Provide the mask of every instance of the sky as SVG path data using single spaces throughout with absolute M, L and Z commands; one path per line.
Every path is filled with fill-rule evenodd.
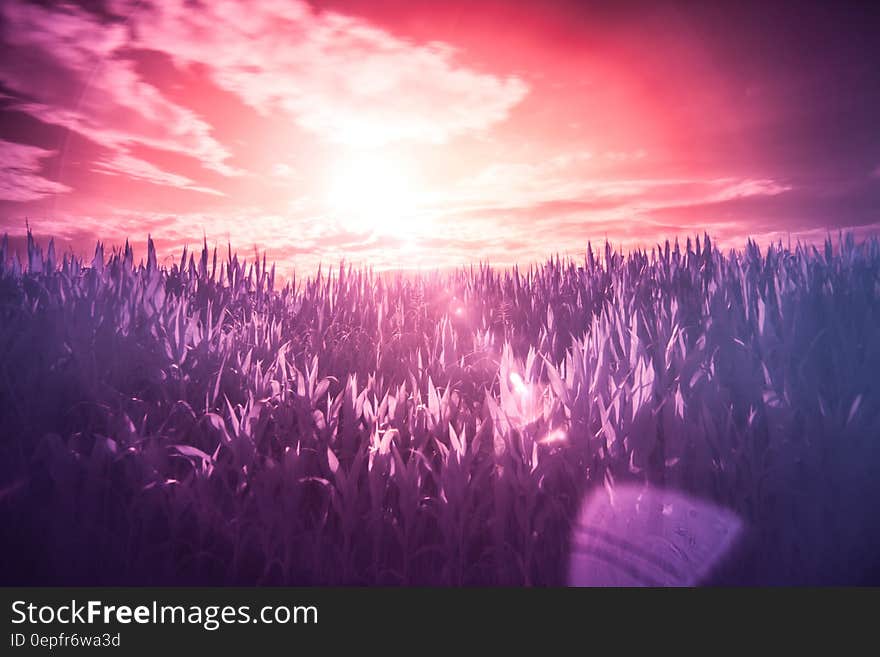
M 819 240 L 844 228 L 861 235 L 880 234 L 880 15 L 869 3 L 731 2 L 330 0 L 194 1 L 190 0 L 45 2 L 0 0 L 0 231 L 20 246 L 28 224 L 42 242 L 53 236 L 58 250 L 87 255 L 99 239 L 109 247 L 131 239 L 137 254 L 151 234 L 165 258 L 203 242 L 266 255 L 285 269 L 307 269 L 344 260 L 384 268 L 443 267 L 478 261 L 502 265 L 540 261 L 554 254 L 579 256 L 589 241 L 634 248 L 705 232 L 722 245 L 743 247 L 745 240 Z

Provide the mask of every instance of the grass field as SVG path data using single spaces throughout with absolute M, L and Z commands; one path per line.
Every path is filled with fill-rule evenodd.
M 880 241 L 843 237 L 832 244 L 720 252 L 706 239 L 629 254 L 588 250 L 581 261 L 552 261 L 531 269 L 497 270 L 482 266 L 425 274 L 379 274 L 344 267 L 281 283 L 264 261 L 244 262 L 229 251 L 186 254 L 172 267 L 159 266 L 151 243 L 143 263 L 127 247 L 85 263 L 30 243 L 22 262 L 3 245 L 0 255 L 0 515 L 3 529 L 2 583 L 550 585 L 565 583 L 570 528 L 585 492 L 624 481 L 647 481 L 720 503 L 736 512 L 749 529 L 733 558 L 714 580 L 725 583 L 880 583 L 880 383 Z

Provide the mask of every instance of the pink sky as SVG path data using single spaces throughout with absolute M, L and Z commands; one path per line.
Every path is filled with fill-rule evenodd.
M 381 267 L 442 266 L 482 260 L 500 264 L 533 262 L 555 253 L 578 255 L 588 240 L 634 246 L 705 231 L 724 244 L 741 245 L 746 238 L 824 237 L 826 231 L 853 226 L 861 235 L 877 230 L 880 152 L 871 112 L 878 95 L 864 47 L 871 24 L 850 16 L 847 35 L 821 9 L 799 12 L 799 27 L 779 36 L 774 25 L 790 25 L 791 14 L 729 8 L 696 11 L 681 3 L 656 3 L 366 2 L 305 3 L 297 0 L 108 2 L 44 5 L 12 0 L 0 4 L 3 51 L 0 72 L 0 229 L 22 236 L 26 218 L 37 234 L 83 254 L 99 239 L 113 245 L 128 239 L 141 246 L 150 232 L 166 255 L 207 239 L 249 253 L 256 247 L 289 269 L 348 259 Z

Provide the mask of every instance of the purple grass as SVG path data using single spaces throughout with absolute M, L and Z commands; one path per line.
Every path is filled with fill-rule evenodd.
M 24 262 L 0 246 L 0 520 L 5 528 L 0 575 L 3 584 L 225 584 L 552 585 L 565 583 L 572 531 L 584 494 L 610 481 L 680 490 L 731 510 L 744 523 L 746 539 L 714 581 L 730 583 L 877 583 L 880 530 L 874 503 L 880 493 L 880 241 L 845 238 L 820 250 L 804 245 L 721 253 L 705 239 L 626 254 L 588 250 L 582 262 L 556 260 L 525 270 L 499 271 L 483 266 L 435 274 L 379 275 L 349 268 L 281 283 L 264 261 L 244 262 L 231 252 L 186 254 L 170 268 L 158 266 L 152 242 L 145 262 L 137 264 L 129 246 L 106 257 L 100 245 L 91 263 L 41 250 L 30 237 Z

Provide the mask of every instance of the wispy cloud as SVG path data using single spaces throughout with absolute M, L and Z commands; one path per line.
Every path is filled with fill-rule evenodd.
M 631 177 L 608 174 L 601 160 L 585 150 L 558 154 L 539 162 L 507 162 L 490 164 L 475 175 L 464 180 L 446 196 L 443 213 L 451 215 L 467 212 L 484 216 L 516 216 L 532 220 L 563 219 L 570 216 L 602 218 L 611 212 L 616 215 L 625 214 L 634 218 L 641 213 L 662 208 L 679 208 L 745 198 L 775 196 L 791 190 L 792 186 L 772 179 L 725 177 Z
M 131 47 L 128 27 L 121 23 L 109 23 L 68 3 L 49 8 L 14 0 L 0 4 L 0 17 L 3 23 L 2 38 L 7 47 L 14 49 L 15 56 L 0 58 L 0 82 L 22 97 L 12 106 L 46 123 L 68 128 L 107 148 L 121 152 L 133 143 L 192 156 L 209 169 L 224 174 L 235 173 L 226 161 L 231 154 L 213 138 L 211 126 L 192 111 L 170 101 L 155 87 L 142 80 L 132 59 L 125 57 L 125 50 Z
M 174 187 L 180 189 L 185 189 L 220 196 L 225 195 L 217 190 L 198 185 L 192 180 L 184 176 L 167 172 L 145 160 L 123 153 L 117 153 L 108 158 L 98 159 L 94 164 L 94 172 L 110 175 L 124 175 L 136 180 L 140 180 L 154 184 Z
M 0 140 L 0 200 L 15 201 L 20 202 L 36 200 L 54 194 L 72 191 L 69 187 L 44 177 L 42 160 L 54 156 L 54 152 L 34 146 Z

